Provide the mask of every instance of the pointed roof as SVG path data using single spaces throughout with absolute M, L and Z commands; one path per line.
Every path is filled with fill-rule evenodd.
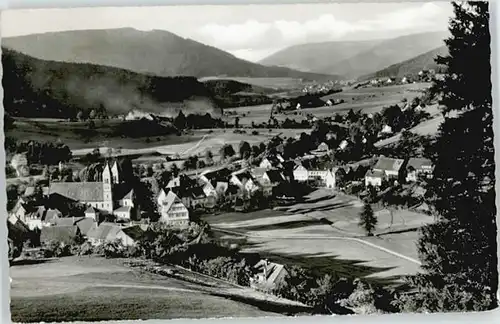
M 85 210 L 85 213 L 96 213 L 96 210 L 91 206 Z
M 134 191 L 132 188 L 122 199 L 133 199 Z
M 163 203 L 166 207 L 166 210 L 169 210 L 174 203 L 182 203 L 182 201 L 173 191 L 169 191 Z

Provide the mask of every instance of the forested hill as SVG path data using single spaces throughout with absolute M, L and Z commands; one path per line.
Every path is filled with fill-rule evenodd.
M 445 56 L 448 54 L 448 50 L 446 46 L 443 46 L 417 56 L 411 59 L 395 64 L 371 74 L 361 77 L 360 80 L 366 80 L 371 79 L 377 77 L 403 77 L 407 75 L 416 75 L 419 71 L 424 70 L 428 70 L 432 69 L 439 73 L 443 72 L 445 69 L 445 67 L 436 63 L 435 60 L 438 56 Z
M 141 31 L 130 28 L 120 28 L 104 30 L 82 30 L 44 33 L 1 39 L 4 46 L 37 58 L 65 62 L 88 63 L 122 68 L 139 73 L 145 73 L 160 76 L 192 76 L 199 77 L 216 76 L 239 77 L 287 77 L 321 81 L 339 78 L 325 73 L 308 73 L 281 67 L 261 65 L 240 59 L 227 52 L 163 30 Z
M 160 77 L 137 73 L 122 69 L 90 64 L 68 63 L 49 61 L 34 58 L 12 50 L 2 47 L 4 102 L 5 110 L 13 116 L 35 117 L 70 118 L 76 116 L 79 111 L 87 112 L 94 110 L 99 114 L 113 115 L 127 113 L 132 110 L 137 110 L 165 115 L 176 115 L 180 108 L 187 113 L 203 113 L 220 114 L 221 111 L 210 90 L 202 83 L 193 77 Z

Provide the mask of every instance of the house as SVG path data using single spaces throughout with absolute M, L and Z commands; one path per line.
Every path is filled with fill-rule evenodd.
M 329 152 L 329 146 L 324 142 L 322 142 L 322 143 L 318 145 L 317 150 L 319 152 Z
M 333 189 L 335 188 L 336 184 L 336 176 L 334 172 L 330 171 L 329 170 L 325 178 L 325 184 L 326 188 Z
M 28 213 L 24 216 L 24 219 L 21 219 L 28 227 L 30 230 L 34 230 L 36 228 L 40 229 L 44 226 L 49 225 L 43 222 L 45 218 L 46 214 L 46 210 L 44 206 L 38 206 L 36 209 Z
M 97 228 L 97 222 L 94 221 L 94 219 L 86 217 L 76 221 L 75 224 L 78 228 L 80 232 L 83 236 L 87 237 L 89 232 L 95 228 Z
M 202 184 L 202 189 L 206 197 L 217 197 L 218 195 L 218 193 L 216 189 L 216 182 L 208 182 L 203 185 Z
M 162 189 L 158 198 L 159 211 L 161 215 L 159 221 L 160 222 L 172 225 L 185 225 L 189 224 L 189 211 L 187 207 L 177 195 L 173 191 L 169 191 L 166 195 L 163 189 Z
M 204 206 L 207 201 L 207 197 L 203 189 L 200 185 L 196 187 L 186 188 L 187 189 L 181 188 L 176 188 L 171 190 L 181 199 L 185 206 L 187 206 L 191 208 L 195 208 L 200 206 Z
M 432 176 L 432 173 L 434 169 L 432 162 L 428 159 L 422 158 L 410 158 L 406 166 L 406 182 L 416 182 L 419 175 L 424 175 L 428 177 Z
M 89 205 L 105 214 L 114 214 L 114 211 L 123 206 L 132 206 L 138 216 L 139 212 L 134 203 L 135 196 L 133 189 L 123 182 L 120 176 L 117 162 L 115 161 L 113 165 L 106 163 L 102 172 L 102 182 L 50 182 L 48 189 L 48 195 L 57 194 L 68 199 Z
M 341 150 L 345 150 L 347 148 L 348 144 L 349 144 L 347 140 L 342 140 L 340 144 L 339 145 L 339 149 Z
M 299 182 L 304 182 L 309 180 L 309 171 L 304 165 L 300 164 L 295 167 L 293 171 L 293 179 Z
M 91 206 L 85 210 L 85 217 L 90 218 L 97 222 L 99 219 L 99 214 L 97 210 L 93 207 Z
M 63 217 L 62 213 L 57 209 L 50 209 L 46 211 L 45 216 L 45 217 L 42 221 L 47 224 L 55 224 L 57 220 L 58 219 Z
M 227 168 L 220 168 L 222 169 L 212 170 L 208 170 L 201 173 L 199 177 L 200 180 L 205 183 L 210 182 L 217 182 L 222 181 L 220 182 L 228 181 L 229 178 L 231 174 L 231 171 Z
M 267 170 L 263 175 L 261 179 L 262 183 L 266 185 L 275 185 L 281 183 L 285 181 L 285 178 L 281 172 L 277 170 Z
M 381 130 L 380 133 L 385 134 L 392 134 L 393 130 L 392 132 L 392 127 L 388 125 L 384 125 Z
M 282 168 L 282 162 L 284 162 L 284 159 L 278 154 L 276 155 L 269 155 L 263 158 L 260 164 L 259 163 L 259 168 L 267 169 L 278 168 Z
M 385 175 L 383 171 L 377 170 L 368 170 L 365 175 L 365 186 L 367 187 L 370 185 L 374 187 L 380 187 L 382 184 L 382 179 L 383 181 Z
M 255 274 L 250 280 L 250 286 L 255 289 L 258 289 L 268 291 L 274 288 L 282 282 L 286 276 L 287 272 L 284 265 L 267 261 L 268 260 L 261 260 L 253 267 Z
M 107 242 L 111 242 L 119 240 L 125 246 L 131 246 L 135 245 L 137 241 L 143 232 L 138 225 L 124 227 L 114 223 L 108 223 L 104 222 L 97 227 L 90 229 L 87 235 L 87 239 L 94 245 L 99 245 Z
M 132 207 L 130 206 L 122 206 L 114 210 L 113 214 L 119 219 L 126 220 L 131 220 Z
M 67 244 L 72 244 L 77 236 L 79 232 L 78 227 L 74 225 L 58 225 L 52 226 L 42 227 L 40 235 L 40 241 L 42 244 L 46 244 L 50 242 L 50 241 L 54 241 Z
M 402 167 L 404 163 L 404 160 L 400 159 L 389 158 L 382 156 L 381 156 L 373 168 L 374 171 L 380 171 L 384 173 L 386 177 L 391 178 L 399 178 L 401 175 Z
M 253 192 L 259 189 L 259 187 L 254 180 L 252 176 L 248 171 L 244 170 L 240 170 L 232 174 L 230 179 L 230 183 L 236 186 L 242 190 L 248 191 L 249 192 Z

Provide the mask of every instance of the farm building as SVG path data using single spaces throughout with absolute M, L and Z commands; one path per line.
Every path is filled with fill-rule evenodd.
M 267 291 L 272 289 L 276 287 L 286 276 L 287 272 L 284 265 L 267 261 L 268 260 L 260 260 L 254 267 L 254 271 L 257 273 L 250 280 L 250 284 L 253 288 Z
M 413 182 L 417 181 L 418 176 L 422 174 L 427 176 L 431 176 L 434 168 L 431 160 L 423 158 L 409 158 L 406 168 L 406 182 Z
M 279 155 L 269 155 L 265 157 L 264 157 L 261 162 L 259 166 L 261 168 L 267 169 L 278 168 L 282 168 L 282 164 L 284 161 L 284 159 Z
M 169 191 L 167 195 L 163 189 L 162 189 L 159 196 L 157 201 L 160 214 L 161 215 L 159 221 L 160 222 L 172 225 L 187 225 L 190 219 L 189 216 L 189 212 L 188 208 L 182 201 L 173 191 Z
M 259 187 L 253 178 L 249 171 L 244 170 L 240 170 L 232 174 L 230 179 L 230 183 L 236 186 L 242 190 L 245 190 L 249 192 L 253 192 L 259 189 Z
M 389 158 L 382 156 L 381 156 L 373 168 L 373 171 L 378 171 L 383 172 L 386 177 L 391 178 L 399 178 L 401 175 L 402 167 L 404 163 L 404 160 L 400 159 Z
M 366 174 L 365 175 L 365 186 L 369 186 L 370 185 L 376 187 L 380 187 L 385 176 L 384 172 L 383 172 L 379 170 L 368 170 Z
M 97 227 L 90 229 L 87 235 L 88 240 L 94 245 L 99 245 L 108 242 L 112 242 L 118 240 L 120 240 L 122 244 L 126 246 L 130 246 L 135 245 L 137 241 L 143 233 L 140 227 L 136 225 L 134 226 L 123 227 L 117 224 L 111 223 L 102 223 Z

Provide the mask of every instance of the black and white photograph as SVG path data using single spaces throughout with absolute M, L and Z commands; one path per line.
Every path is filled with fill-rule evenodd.
M 283 317 L 415 313 L 485 312 L 497 308 L 498 276 L 490 17 L 490 2 L 418 2 L 145 6 L 137 7 L 83 7 L 40 9 L 8 9 L 1 12 L 1 45 L 4 127 L 6 211 L 11 320 L 25 323 L 121 320 Z

